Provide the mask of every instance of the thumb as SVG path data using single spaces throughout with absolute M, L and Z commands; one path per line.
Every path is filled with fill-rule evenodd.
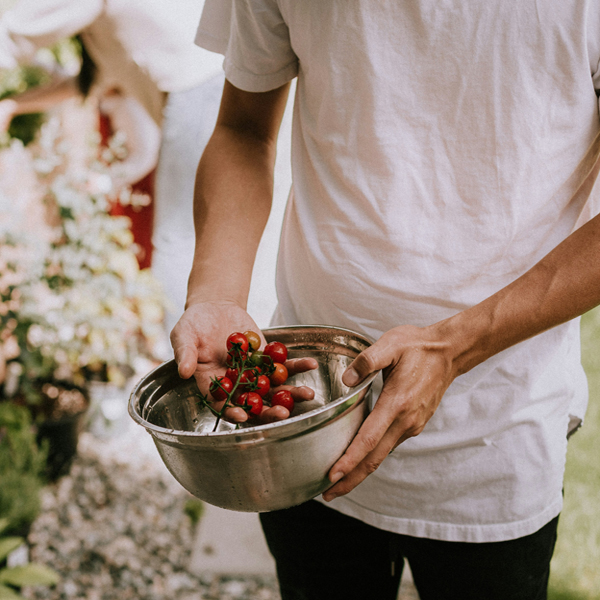
M 193 345 L 188 344 L 177 347 L 174 348 L 174 352 L 175 360 L 178 366 L 178 371 L 181 378 L 187 379 L 193 375 L 196 370 L 198 359 L 198 349 Z
M 342 382 L 349 387 L 353 387 L 357 385 L 369 375 L 374 372 L 384 368 L 387 364 L 380 364 L 379 356 L 374 344 L 359 354 L 349 366 L 342 376 Z

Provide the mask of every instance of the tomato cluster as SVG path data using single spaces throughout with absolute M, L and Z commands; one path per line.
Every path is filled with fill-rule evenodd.
M 268 343 L 261 352 L 261 338 L 255 331 L 247 331 L 243 333 L 234 332 L 226 339 L 227 357 L 227 370 L 225 375 L 213 378 L 209 388 L 210 395 L 215 402 L 225 402 L 220 411 L 216 411 L 206 397 L 201 395 L 204 404 L 219 418 L 227 407 L 241 406 L 251 418 L 260 415 L 265 404 L 272 406 L 281 405 L 291 412 L 295 404 L 289 390 L 279 390 L 271 394 L 272 388 L 280 386 L 288 379 L 288 372 L 285 363 L 289 352 L 283 343 L 275 341 Z

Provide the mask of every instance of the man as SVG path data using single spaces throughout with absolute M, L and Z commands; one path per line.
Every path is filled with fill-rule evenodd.
M 254 328 L 245 308 L 255 249 L 269 213 L 275 141 L 290 79 L 297 78 L 293 148 L 293 187 L 283 228 L 277 274 L 279 304 L 274 324 L 319 323 L 343 326 L 371 335 L 378 341 L 358 357 L 343 376 L 350 387 L 375 370 L 383 369 L 384 387 L 372 411 L 349 448 L 329 472 L 332 485 L 321 501 L 260 516 L 269 546 L 276 559 L 283 598 L 395 598 L 403 559 L 408 558 L 421 599 L 544 599 L 560 510 L 567 435 L 581 422 L 587 401 L 585 379 L 579 360 L 578 316 L 600 303 L 600 222 L 595 209 L 600 127 L 596 90 L 600 87 L 600 2 L 553 2 L 401 2 L 240 0 L 234 2 L 230 33 L 217 38 L 200 27 L 198 42 L 225 55 L 226 82 L 217 126 L 199 165 L 195 194 L 196 252 L 190 277 L 186 311 L 171 336 L 182 377 L 196 376 L 201 385 L 225 361 L 220 349 L 229 332 Z

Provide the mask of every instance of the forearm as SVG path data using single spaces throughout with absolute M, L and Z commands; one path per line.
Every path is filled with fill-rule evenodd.
M 72 77 L 65 78 L 55 77 L 51 82 L 46 85 L 30 89 L 18 95 L 8 98 L 12 103 L 12 109 L 13 115 L 27 114 L 41 112 L 45 112 L 50 108 L 63 101 L 78 95 L 76 79 Z
M 194 219 L 196 234 L 196 245 L 193 265 L 189 281 L 186 307 L 206 301 L 231 302 L 245 309 L 257 249 L 270 212 L 273 189 L 273 176 L 277 138 L 289 90 L 289 84 L 267 92 L 253 93 L 242 91 L 226 81 L 224 87 L 219 115 L 214 132 L 202 156 L 197 172 L 194 202 Z
M 216 299 L 234 302 L 242 307 L 246 306 L 254 260 L 260 239 L 270 212 L 273 187 L 273 170 L 275 155 L 274 143 L 269 144 L 250 135 L 242 135 L 225 126 L 217 126 L 200 162 L 197 175 L 194 204 L 194 217 L 196 233 L 196 246 L 193 266 L 189 280 L 187 305 L 199 302 Z
M 509 347 L 583 314 L 600 304 L 600 217 L 596 217 L 571 235 L 524 275 L 486 300 L 475 306 L 433 326 L 436 337 L 449 341 L 453 348 L 455 370 L 457 375 L 464 373 L 488 358 Z

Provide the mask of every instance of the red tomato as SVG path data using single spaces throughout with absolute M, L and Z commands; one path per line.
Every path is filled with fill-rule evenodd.
M 235 332 L 230 335 L 227 339 L 226 344 L 228 353 L 234 356 L 241 356 L 245 357 L 247 353 L 249 348 L 249 344 L 248 340 L 244 334 L 239 332 Z
M 259 375 L 256 381 L 257 388 L 256 393 L 263 397 L 269 392 L 270 388 L 270 382 L 269 378 L 265 375 Z
M 260 337 L 257 332 L 251 331 L 245 331 L 244 334 L 248 340 L 249 346 L 250 351 L 255 351 L 259 349 L 261 345 L 261 341 Z
M 236 383 L 239 376 L 239 371 L 238 369 L 231 366 L 227 369 L 225 376 L 231 380 L 234 384 Z
M 241 394 L 237 400 L 237 404 L 247 409 L 248 414 L 255 416 L 261 414 L 263 406 L 263 401 L 260 395 L 254 392 L 246 392 Z
M 280 342 L 274 341 L 266 345 L 263 351 L 263 355 L 269 356 L 274 363 L 279 363 L 283 364 L 287 359 L 288 353 L 287 348 L 284 344 Z
M 229 378 L 225 376 L 221 376 L 216 378 L 211 384 L 209 389 L 211 394 L 215 401 L 222 401 L 227 399 L 228 395 L 233 389 L 233 383 Z
M 271 385 L 275 387 L 284 384 L 288 377 L 288 372 L 286 367 L 283 364 L 275 362 L 273 366 L 274 370 L 269 376 L 270 381 Z
M 291 413 L 294 407 L 294 401 L 291 394 L 289 390 L 280 390 L 275 393 L 271 399 L 271 405 L 274 406 L 278 405 L 282 406 L 287 409 Z
M 253 382 L 256 378 L 256 376 L 252 370 L 245 370 L 239 375 L 239 369 L 231 367 L 226 370 L 226 376 L 232 381 L 234 385 L 238 384 L 241 386 L 247 385 L 248 383 Z

